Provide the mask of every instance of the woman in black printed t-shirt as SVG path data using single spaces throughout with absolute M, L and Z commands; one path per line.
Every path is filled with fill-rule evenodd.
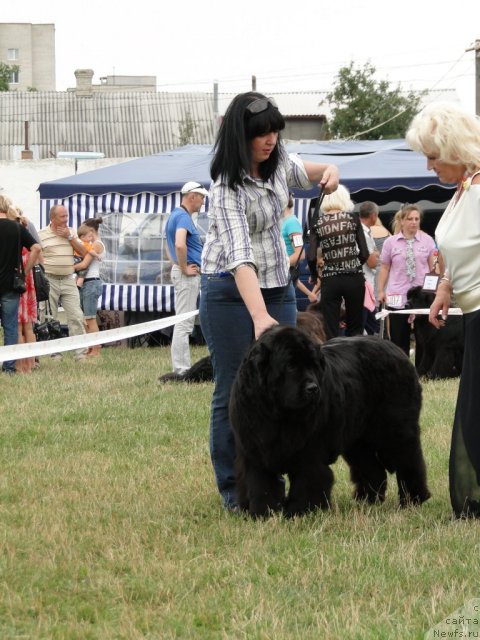
M 346 314 L 346 336 L 363 335 L 363 322 L 362 318 L 365 290 L 365 283 L 360 255 L 364 256 L 368 255 L 365 238 L 358 216 L 352 212 L 354 207 L 347 189 L 340 184 L 336 192 L 325 196 L 321 206 L 321 214 L 317 223 L 314 227 L 324 260 L 321 290 L 321 310 L 323 314 L 328 338 L 339 336 L 340 312 L 343 298 Z

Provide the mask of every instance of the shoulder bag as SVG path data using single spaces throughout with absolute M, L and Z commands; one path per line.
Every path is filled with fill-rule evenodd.
M 49 300 L 50 285 L 49 281 L 45 273 L 44 267 L 40 264 L 34 265 L 32 270 L 37 302 L 41 302 Z
M 14 270 L 13 283 L 13 291 L 17 293 L 22 294 L 26 292 L 26 278 L 23 264 L 21 246 L 21 232 L 20 227 L 18 222 L 18 261 L 17 266 Z

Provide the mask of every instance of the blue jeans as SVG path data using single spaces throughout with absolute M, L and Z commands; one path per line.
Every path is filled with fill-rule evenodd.
M 0 317 L 4 334 L 4 345 L 6 346 L 13 345 L 18 343 L 18 311 L 20 295 L 20 294 L 12 291 L 0 295 Z M 3 362 L 2 369 L 3 371 L 12 372 L 16 372 L 15 360 Z
M 97 313 L 98 301 L 103 289 L 103 282 L 99 279 L 86 279 L 79 291 L 81 307 L 83 311 L 85 319 L 91 319 L 96 318 Z
M 235 449 L 234 438 L 229 420 L 228 409 L 231 387 L 240 364 L 247 350 L 254 339 L 254 326 L 250 315 L 238 291 L 233 276 L 208 275 L 204 273 L 201 278 L 200 319 L 201 326 L 212 360 L 215 382 L 211 408 L 210 437 L 210 454 L 218 489 L 227 508 L 236 507 L 235 475 L 234 471 Z M 297 312 L 294 287 L 290 284 L 286 292 L 284 287 L 261 290 L 269 314 L 281 324 L 295 325 Z

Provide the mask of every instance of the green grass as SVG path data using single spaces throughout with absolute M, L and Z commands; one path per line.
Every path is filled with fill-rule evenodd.
M 288 521 L 279 516 L 258 523 L 224 512 L 215 488 L 208 453 L 209 408 L 212 384 L 157 386 L 157 377 L 170 369 L 170 351 L 166 348 L 106 348 L 97 362 L 74 363 L 70 353 L 59 363 L 43 357 L 40 370 L 29 376 L 1 377 L 0 476 L 0 638 L 97 639 L 177 638 L 281 640 L 329 638 L 377 639 L 420 638 L 432 626 L 477 595 L 480 558 L 478 522 L 451 520 L 447 476 L 449 441 L 458 381 L 425 383 L 422 419 L 423 444 L 433 498 L 421 507 L 399 510 L 393 478 L 384 505 L 369 507 L 353 503 L 347 469 L 341 461 L 336 464 L 333 511 Z M 194 360 L 205 354 L 205 349 L 196 347 Z

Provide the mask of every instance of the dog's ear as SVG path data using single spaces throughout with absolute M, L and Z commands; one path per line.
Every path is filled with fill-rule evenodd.
M 314 344 L 315 356 L 317 364 L 319 370 L 323 372 L 325 368 L 325 357 L 323 353 L 322 346 L 321 344 Z
M 268 365 L 270 357 L 270 349 L 262 342 L 257 342 L 254 347 L 250 355 L 249 362 L 252 368 L 257 372 L 263 376 L 264 373 Z

